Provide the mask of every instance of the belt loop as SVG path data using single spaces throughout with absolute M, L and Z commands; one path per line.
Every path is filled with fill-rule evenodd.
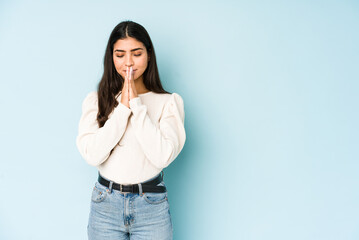
M 110 193 L 112 193 L 112 191 L 113 181 L 110 181 L 109 188 Z
M 163 169 L 161 172 L 162 172 L 162 180 L 163 182 L 164 173 Z
M 142 189 L 142 184 L 140 183 L 138 183 L 139 191 L 139 195 L 141 196 L 143 194 Z

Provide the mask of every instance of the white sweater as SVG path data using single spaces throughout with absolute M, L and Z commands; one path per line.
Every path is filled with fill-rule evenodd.
M 184 127 L 184 105 L 183 100 L 180 95 L 176 93 L 168 94 L 160 94 L 152 92 L 148 92 L 143 94 L 138 94 L 138 97 L 130 100 L 130 108 L 128 108 L 120 102 L 121 94 L 117 97 L 119 104 L 109 116 L 103 127 L 99 128 L 96 120 L 98 109 L 98 99 L 96 91 L 92 91 L 85 98 L 82 104 L 82 114 L 79 123 L 79 129 L 76 144 L 81 155 L 91 166 L 96 166 L 101 175 L 108 179 L 121 184 L 133 184 L 145 181 L 157 175 L 175 159 L 181 151 L 184 145 L 186 139 L 186 135 Z M 110 155 L 111 149 L 115 150 Z

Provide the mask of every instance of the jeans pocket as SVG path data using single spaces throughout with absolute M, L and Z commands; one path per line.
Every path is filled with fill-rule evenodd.
M 166 192 L 160 193 L 151 192 L 147 192 L 143 193 L 143 198 L 146 199 L 144 200 L 150 204 L 159 204 L 163 202 L 167 201 L 168 197 L 167 196 L 167 190 Z
M 94 202 L 98 203 L 104 201 L 108 193 L 108 192 L 107 188 L 101 185 L 97 182 L 96 182 L 92 192 L 91 200 Z

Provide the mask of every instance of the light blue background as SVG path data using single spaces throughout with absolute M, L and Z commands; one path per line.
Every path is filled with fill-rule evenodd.
M 181 154 L 165 171 L 174 228 L 174 239 L 319 240 L 359 239 L 359 177 L 358 172 L 359 116 L 358 111 L 359 71 L 359 5 L 356 1 L 104 1 L 0 1 L 1 152 L 0 183 L 0 239 L 8 240 L 29 239 L 85 239 L 91 193 L 98 171 L 82 159 L 75 145 L 82 101 L 89 91 L 95 90 L 102 74 L 104 50 L 111 31 L 120 21 L 129 19 L 140 23 L 148 30 L 156 50 L 161 79 L 167 91 L 179 93 L 184 98 L 186 117 L 187 142 Z

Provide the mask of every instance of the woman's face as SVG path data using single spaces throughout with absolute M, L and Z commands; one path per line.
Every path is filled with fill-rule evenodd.
M 127 67 L 132 67 L 134 72 L 134 80 L 141 79 L 139 80 L 144 81 L 142 76 L 147 67 L 148 63 L 148 56 L 147 51 L 143 43 L 131 37 L 126 38 L 117 40 L 114 45 L 113 60 L 115 67 L 118 73 L 125 79 L 126 71 Z

